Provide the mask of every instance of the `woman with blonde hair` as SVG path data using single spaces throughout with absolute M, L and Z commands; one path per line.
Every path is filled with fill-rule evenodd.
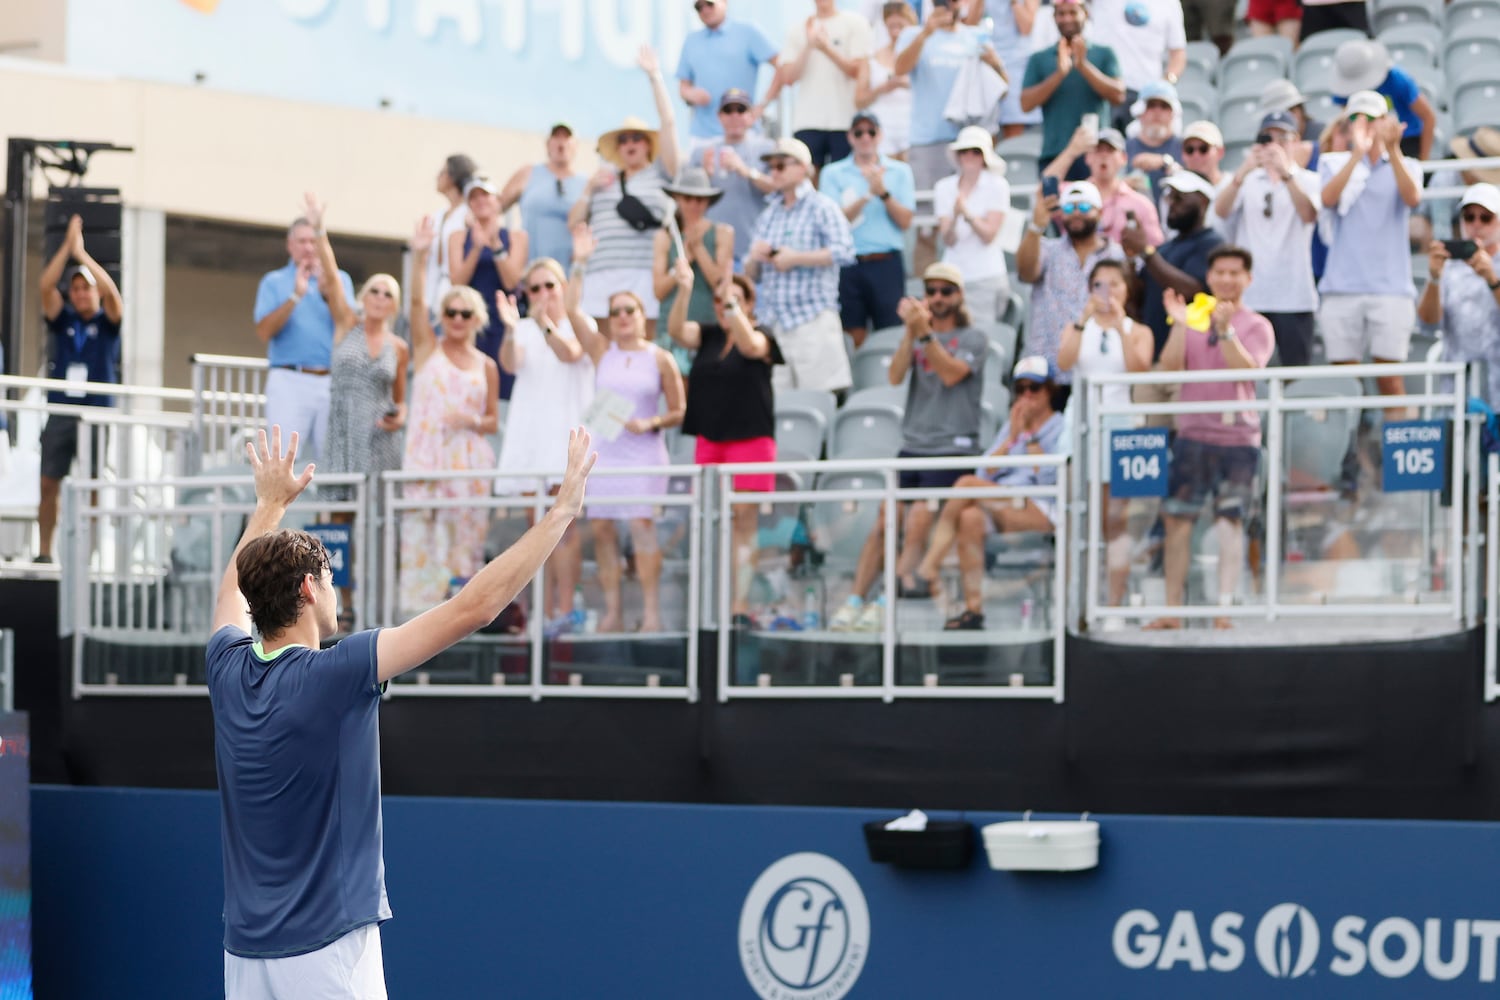
M 857 109 L 870 111 L 877 116 L 881 126 L 880 153 L 904 160 L 908 148 L 912 106 L 910 74 L 898 74 L 893 70 L 897 54 L 897 42 L 903 30 L 917 25 L 916 13 L 908 3 L 899 0 L 882 4 L 879 16 L 888 36 L 886 44 L 872 53 L 858 69 L 855 99 Z
M 685 410 L 685 392 L 681 373 L 671 353 L 647 340 L 644 304 L 634 291 L 618 291 L 609 296 L 609 333 L 601 335 L 580 308 L 583 281 L 579 278 L 569 290 L 566 305 L 584 350 L 596 366 L 595 394 L 611 394 L 629 404 L 629 415 L 620 423 L 618 436 L 611 437 L 614 428 L 596 428 L 598 469 L 667 466 L 669 459 L 662 429 L 681 424 Z M 605 599 L 605 612 L 599 623 L 599 631 L 618 631 L 622 627 L 620 546 L 617 523 L 628 521 L 643 600 L 642 632 L 651 633 L 664 630 L 660 607 L 660 582 L 663 558 L 658 542 L 651 504 L 589 506 L 587 512 L 593 532 L 599 580 Z M 589 497 L 666 495 L 668 486 L 665 474 L 622 477 L 605 476 L 594 479 Z M 592 242 L 584 226 L 575 235 L 574 258 L 589 256 Z M 733 245 L 731 239 L 719 244 L 724 250 Z
M 410 471 L 459 471 L 492 469 L 496 458 L 486 436 L 499 430 L 499 372 L 495 362 L 475 346 L 476 335 L 489 321 L 485 302 L 474 289 L 464 286 L 451 287 L 441 298 L 439 313 L 440 338 L 431 324 L 420 282 L 413 289 L 409 311 L 415 373 L 403 469 Z M 473 507 L 406 510 L 400 522 L 399 610 L 403 615 L 419 613 L 447 598 L 451 580 L 470 578 L 482 565 L 488 512 L 476 503 Z M 489 480 L 476 477 L 407 482 L 403 498 L 441 500 L 483 498 L 489 491 Z M 414 274 L 422 272 L 435 238 L 430 218 L 422 220 L 412 240 Z

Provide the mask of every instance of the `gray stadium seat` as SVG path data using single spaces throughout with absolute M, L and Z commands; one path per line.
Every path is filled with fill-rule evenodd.
M 1464 76 L 1451 90 L 1450 107 L 1454 128 L 1462 133 L 1480 125 L 1492 125 L 1500 120 L 1500 56 L 1491 56 L 1492 65 L 1477 67 Z M 1500 38 L 1494 43 L 1500 48 Z
M 1424 22 L 1393 26 L 1382 33 L 1379 39 L 1386 47 L 1395 63 L 1409 70 L 1411 65 L 1418 63 L 1431 66 L 1438 65 L 1443 33 L 1435 26 Z
M 778 457 L 785 449 L 815 459 L 821 456 L 826 435 L 828 423 L 823 413 L 814 408 L 785 404 L 778 399 L 775 410 L 775 436 Z
M 1436 25 L 1441 25 L 1442 0 L 1374 0 L 1371 21 L 1371 29 L 1378 35 L 1392 26 L 1411 23 L 1430 23 Z
M 853 392 L 845 402 L 845 407 L 855 407 L 871 404 L 894 406 L 904 411 L 909 389 L 909 382 L 899 386 L 875 386 Z
M 1200 120 L 1214 120 L 1216 113 L 1216 107 L 1217 103 L 1212 91 L 1195 91 L 1183 92 L 1179 90 L 1179 96 L 1184 124 Z
M 1211 70 L 1189 60 L 1185 67 L 1184 71 L 1177 84 L 1179 99 L 1186 99 L 1189 94 L 1200 95 L 1211 94 L 1216 91 Z
M 905 328 L 901 326 L 896 326 L 869 332 L 859 350 L 883 349 L 888 350 L 893 350 L 900 345 L 905 334 Z M 925 288 L 921 291 L 925 294 Z
M 1029 131 L 1018 136 L 1002 140 L 995 147 L 995 152 L 1006 160 L 1006 177 L 1013 189 L 1031 187 L 1038 183 L 1040 174 L 1039 160 L 1041 153 L 1041 137 L 1039 131 Z
M 1332 93 L 1325 89 L 1303 90 L 1305 101 L 1305 110 L 1310 119 L 1321 122 L 1328 122 L 1341 116 L 1343 110 L 1341 106 L 1335 103 Z
M 1217 68 L 1221 60 L 1221 55 L 1218 48 L 1214 43 L 1207 41 L 1188 41 L 1186 48 L 1187 66 L 1199 68 L 1209 79 L 1215 78 Z
M 1444 15 L 1444 32 L 1449 35 L 1466 26 L 1483 23 L 1491 26 L 1493 31 L 1500 32 L 1500 0 L 1454 0 L 1447 5 Z
M 813 544 L 837 570 L 852 570 L 879 514 L 880 504 L 879 499 L 817 502 L 809 508 L 809 519 Z M 871 472 L 830 472 L 818 475 L 817 490 L 822 491 L 881 489 L 885 483 L 882 475 Z
M 783 405 L 799 407 L 805 409 L 815 409 L 825 417 L 825 426 L 831 425 L 834 413 L 839 403 L 833 393 L 825 390 L 797 388 L 784 388 L 775 391 L 775 406 L 779 408 Z
M 866 347 L 857 351 L 852 363 L 852 388 L 856 390 L 878 385 L 889 385 L 888 374 L 889 365 L 894 349 L 883 347 L 872 348 Z
M 1286 414 L 1283 437 L 1286 492 L 1288 502 L 1295 503 L 1299 495 L 1336 490 L 1341 478 L 1344 464 L 1358 420 L 1358 411 L 1331 409 L 1323 411 L 1291 411 Z M 1359 380 L 1349 377 L 1300 380 L 1285 386 L 1284 396 L 1288 399 L 1326 398 L 1364 395 Z
M 1221 98 L 1218 111 L 1218 123 L 1227 144 L 1251 141 L 1257 133 L 1260 122 L 1264 115 L 1261 109 L 1261 86 L 1253 84 L 1247 88 L 1238 89 L 1232 94 Z
M 1218 82 L 1221 95 L 1229 95 L 1248 89 L 1258 90 L 1270 81 L 1287 76 L 1291 54 L 1290 44 L 1286 39 L 1274 35 L 1255 38 L 1240 39 L 1218 66 Z
M 678 433 L 668 443 L 669 459 L 672 465 L 693 465 L 696 461 L 695 455 L 696 453 L 697 437 Z
M 902 410 L 890 404 L 872 403 L 855 406 L 847 404 L 836 413 L 829 439 L 829 458 L 834 460 L 894 457 L 899 449 L 902 436 Z
M 1346 41 L 1362 39 L 1367 37 L 1363 32 L 1353 29 L 1335 29 L 1316 33 L 1304 41 L 1297 52 L 1293 67 L 1293 79 L 1303 91 L 1311 87 L 1326 87 L 1331 79 L 1334 53 L 1338 47 Z

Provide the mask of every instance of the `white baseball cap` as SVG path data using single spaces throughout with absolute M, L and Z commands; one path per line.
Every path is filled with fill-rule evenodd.
M 1071 182 L 1063 189 L 1059 203 L 1059 207 L 1075 204 L 1086 204 L 1095 209 L 1102 208 L 1102 197 L 1097 187 L 1093 183 L 1086 181 Z
M 1051 379 L 1051 371 L 1049 363 L 1045 357 L 1037 355 L 1032 355 L 1020 359 L 1013 368 L 1013 381 L 1028 380 L 1043 384 Z
M 1355 92 L 1348 97 L 1345 109 L 1344 118 L 1351 117 L 1356 114 L 1363 114 L 1375 119 L 1383 118 L 1390 111 L 1390 106 L 1386 98 L 1377 92 L 1370 90 L 1363 90 Z
M 1165 187 L 1183 194 L 1201 194 L 1212 202 L 1216 194 L 1213 184 L 1205 178 L 1191 170 L 1181 169 L 1166 178 L 1163 183 Z
M 1181 138 L 1185 141 L 1189 139 L 1197 139 L 1206 143 L 1211 147 L 1224 148 L 1225 144 L 1222 133 L 1218 126 L 1211 121 L 1199 120 L 1188 125 Z
M 1471 204 L 1482 208 L 1494 215 L 1500 215 L 1500 188 L 1490 183 L 1476 183 L 1466 189 L 1460 201 L 1460 207 Z

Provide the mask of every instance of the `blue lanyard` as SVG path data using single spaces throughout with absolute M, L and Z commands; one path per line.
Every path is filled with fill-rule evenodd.
M 85 323 L 80 315 L 74 322 L 73 338 L 75 349 L 75 353 L 81 355 L 88 338 Z

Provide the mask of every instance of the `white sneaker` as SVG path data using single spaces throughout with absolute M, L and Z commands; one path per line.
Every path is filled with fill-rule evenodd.
M 878 632 L 883 630 L 885 608 L 883 597 L 865 605 L 854 624 L 853 629 L 859 632 Z
M 864 606 L 863 602 L 857 597 L 851 596 L 838 610 L 830 621 L 829 626 L 830 631 L 850 631 L 857 627 L 856 623 L 861 619 Z

